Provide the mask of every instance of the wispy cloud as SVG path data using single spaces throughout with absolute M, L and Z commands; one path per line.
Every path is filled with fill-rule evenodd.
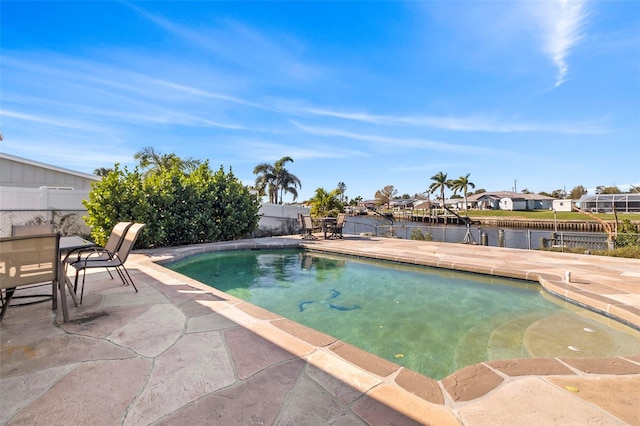
M 304 132 L 312 135 L 330 137 L 338 137 L 367 142 L 375 143 L 382 147 L 399 148 L 397 147 L 425 149 L 441 152 L 449 152 L 462 153 L 470 155 L 475 154 L 505 154 L 505 152 L 493 149 L 467 145 L 454 144 L 424 139 L 412 138 L 402 138 L 351 132 L 338 129 L 310 126 L 305 125 L 292 121 L 292 124 Z
M 405 125 L 422 126 L 451 131 L 501 133 L 534 132 L 547 132 L 567 134 L 604 134 L 609 132 L 606 128 L 598 124 L 585 122 L 577 123 L 544 124 L 538 123 L 529 123 L 484 116 L 454 117 L 422 116 L 398 116 L 378 115 L 360 112 L 355 113 L 336 111 L 318 108 L 308 108 L 304 111 L 314 115 L 325 116 L 380 125 Z
M 390 171 L 405 172 L 426 172 L 440 170 L 445 170 L 458 165 L 453 163 L 434 163 L 432 164 L 428 164 L 416 166 L 402 166 L 394 167 L 390 168 Z
M 0 112 L 0 117 L 5 117 L 28 122 L 32 124 L 37 124 L 69 129 L 96 132 L 103 132 L 107 131 L 107 128 L 102 126 L 96 126 L 88 124 L 82 121 L 75 120 L 71 120 L 64 118 L 56 117 L 52 117 L 45 115 L 28 114 L 10 110 L 2 109 Z
M 248 101 L 240 98 L 224 94 L 216 93 L 168 81 L 162 80 L 152 80 L 155 84 L 193 95 L 205 98 L 221 100 L 261 109 L 269 109 L 257 103 Z
M 70 137 L 66 134 L 62 135 L 54 134 L 47 136 L 46 140 L 38 140 L 29 135 L 13 135 L 0 143 L 0 151 L 25 158 L 33 159 L 58 166 L 91 174 L 98 167 L 111 167 L 117 163 L 124 165 L 133 165 L 133 158 L 134 150 L 107 138 L 103 140 L 90 141 L 80 136 Z M 59 149 L 66 146 L 81 147 L 81 156 L 78 149 Z M 104 149 L 107 144 L 110 149 Z
M 571 51 L 585 36 L 585 29 L 588 23 L 590 11 L 587 0 L 546 0 L 532 2 L 531 6 L 535 8 L 535 14 L 543 31 L 544 42 L 543 49 L 550 57 L 558 69 L 554 87 L 558 87 L 566 81 L 569 68 L 567 59 Z

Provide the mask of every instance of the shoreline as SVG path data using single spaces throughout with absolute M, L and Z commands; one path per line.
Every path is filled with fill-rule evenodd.
M 607 233 L 603 224 L 596 220 L 538 219 L 525 218 L 517 216 L 475 216 L 471 214 L 468 216 L 473 225 L 478 225 L 488 227 L 498 227 L 532 229 L 538 229 L 554 231 L 595 232 Z M 436 224 L 445 224 L 464 225 L 456 216 L 450 215 L 433 218 L 425 215 L 418 215 L 410 213 L 404 213 L 394 212 L 392 215 L 394 221 L 403 221 Z M 635 225 L 637 232 L 640 232 L 640 221 L 634 221 L 631 222 Z M 615 220 L 604 220 L 603 222 L 615 227 Z M 381 216 L 369 214 L 365 217 L 379 217 Z M 391 216 L 390 213 L 385 216 Z

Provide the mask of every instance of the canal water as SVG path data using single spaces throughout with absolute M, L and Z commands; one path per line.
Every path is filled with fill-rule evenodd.
M 432 225 L 428 223 L 392 220 L 370 216 L 349 216 L 342 233 L 356 235 L 364 234 L 409 239 L 419 234 L 430 236 L 430 240 L 438 242 L 459 243 L 463 242 L 481 244 L 486 241 L 486 245 L 498 247 L 503 240 L 502 247 L 525 249 L 538 249 L 542 247 L 544 240 L 552 239 L 555 233 L 554 245 L 566 246 L 568 242 L 577 238 L 590 240 L 585 244 L 585 248 L 594 249 L 606 248 L 606 234 L 591 232 L 556 232 L 549 230 L 496 227 L 486 227 L 473 225 L 468 228 L 463 225 Z

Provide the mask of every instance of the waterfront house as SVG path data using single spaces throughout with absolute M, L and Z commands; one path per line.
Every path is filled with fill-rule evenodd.
M 627 213 L 636 212 L 640 212 L 640 193 L 629 193 L 625 194 L 605 194 L 585 195 L 576 201 L 576 206 L 584 211 L 595 212 L 613 212 L 614 208 L 616 212 Z
M 527 200 L 521 197 L 505 197 L 500 199 L 499 206 L 500 210 L 517 211 L 522 211 L 527 210 Z
M 538 194 L 529 194 L 506 191 L 499 191 L 497 192 L 486 192 L 469 196 L 467 201 L 470 207 L 479 209 L 526 210 L 544 209 L 547 210 L 552 208 L 552 203 L 555 198 Z
M 574 201 L 570 199 L 557 199 L 552 201 L 552 208 L 554 211 L 561 212 L 568 212 L 572 211 Z

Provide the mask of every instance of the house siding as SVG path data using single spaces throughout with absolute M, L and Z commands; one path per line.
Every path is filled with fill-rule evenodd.
M 72 188 L 78 190 L 90 190 L 92 182 L 100 181 L 99 177 L 87 174 L 59 169 L 42 164 L 42 165 L 26 160 L 22 161 L 17 158 L 7 158 L 7 155 L 0 157 L 0 185 L 4 187 L 27 188 L 39 188 L 43 186 Z

